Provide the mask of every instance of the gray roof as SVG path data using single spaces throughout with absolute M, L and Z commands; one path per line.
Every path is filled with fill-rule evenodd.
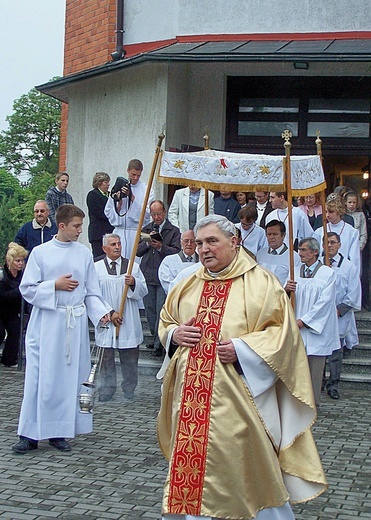
M 216 41 L 190 42 L 185 43 L 177 42 L 169 44 L 155 50 L 145 52 L 126 58 L 109 62 L 103 65 L 67 76 L 35 87 L 40 91 L 67 102 L 68 98 L 68 93 L 65 87 L 73 83 L 128 67 L 148 61 L 223 62 L 258 62 L 266 61 L 273 62 L 277 61 L 334 62 L 364 62 L 371 61 L 371 39 L 283 40 L 276 40 Z

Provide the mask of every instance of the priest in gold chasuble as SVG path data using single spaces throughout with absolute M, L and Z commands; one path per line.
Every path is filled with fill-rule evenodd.
M 261 520 L 289 520 L 294 518 L 289 502 L 308 501 L 326 490 L 327 484 L 310 428 L 317 418 L 306 354 L 289 300 L 276 278 L 262 268 L 237 244 L 234 225 L 220 215 L 210 215 L 200 220 L 195 228 L 197 248 L 203 267 L 182 281 L 170 291 L 161 314 L 159 333 L 167 353 L 160 376 L 164 373 L 162 402 L 157 425 L 159 444 L 169 464 L 163 499 L 163 518 L 167 520 L 216 519 L 246 520 L 254 518 Z

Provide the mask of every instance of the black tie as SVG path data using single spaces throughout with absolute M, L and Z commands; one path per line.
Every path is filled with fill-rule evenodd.
M 117 263 L 116 261 L 112 261 L 111 264 L 111 274 L 116 275 L 117 275 L 117 271 L 116 268 Z
M 306 278 L 310 278 L 311 276 L 311 270 L 308 266 L 305 270 L 305 276 Z
M 272 255 L 277 255 L 277 253 L 276 249 L 272 249 L 271 252 Z
M 187 256 L 186 258 L 187 262 L 192 262 L 192 256 Z
M 153 225 L 153 230 L 158 233 L 159 231 L 159 225 L 155 223 Z

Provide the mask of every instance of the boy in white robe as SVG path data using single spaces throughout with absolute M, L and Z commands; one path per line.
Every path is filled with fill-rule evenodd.
M 26 367 L 24 395 L 19 422 L 18 433 L 20 437 L 19 443 L 12 447 L 13 451 L 23 454 L 38 447 L 38 440 L 49 439 L 50 445 L 61 451 L 70 451 L 71 447 L 65 438 L 92 431 L 92 414 L 81 414 L 79 407 L 79 394 L 81 390 L 81 383 L 88 378 L 91 368 L 88 316 L 95 325 L 100 321 L 104 323 L 110 320 L 109 309 L 102 298 L 90 250 L 76 241 L 81 233 L 84 214 L 82 210 L 71 204 L 59 206 L 56 216 L 58 233 L 52 240 L 34 248 L 27 264 L 20 288 L 21 295 L 33 306 L 26 336 Z
M 256 256 L 259 250 L 267 246 L 267 242 L 264 229 L 257 225 L 255 222 L 258 217 L 256 207 L 248 203 L 248 205 L 239 210 L 238 217 L 241 221 L 235 225 L 241 231 L 241 245 L 246 249 Z
M 99 371 L 98 381 L 99 401 L 109 401 L 116 392 L 117 382 L 115 360 L 115 353 L 118 349 L 123 380 L 121 385 L 125 398 L 130 400 L 134 398 L 134 394 L 138 381 L 138 370 L 139 346 L 143 340 L 143 335 L 138 303 L 148 292 L 146 283 L 138 264 L 134 263 L 131 275 L 126 274 L 128 261 L 120 255 L 122 250 L 119 236 L 114 234 L 107 234 L 103 236 L 102 247 L 107 256 L 94 264 L 99 278 L 99 284 L 104 298 L 113 309 L 111 313 L 111 322 L 104 327 L 95 326 L 95 340 L 97 346 L 104 348 L 102 360 Z M 119 314 L 122 297 L 125 285 L 129 286 L 124 307 L 123 318 Z M 116 326 L 119 326 L 119 334 L 116 339 Z
M 272 205 L 273 211 L 268 214 L 266 218 L 266 224 L 273 220 L 277 220 L 285 224 L 286 229 L 288 229 L 288 205 L 286 192 L 270 192 L 270 201 Z M 297 249 L 297 243 L 302 239 L 313 236 L 313 230 L 305 214 L 297 207 L 292 207 L 293 243 L 296 251 Z M 288 246 L 289 237 L 287 232 L 284 242 Z

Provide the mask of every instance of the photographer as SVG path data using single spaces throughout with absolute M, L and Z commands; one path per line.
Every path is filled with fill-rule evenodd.
M 127 170 L 128 180 L 120 177 L 116 180 L 115 184 L 112 189 L 111 194 L 107 201 L 104 212 L 110 223 L 114 228 L 113 232 L 120 237 L 122 246 L 122 255 L 126 258 L 130 259 L 144 199 L 147 187 L 140 179 L 143 169 L 143 165 L 141 161 L 137 159 L 133 159 L 129 162 Z M 149 208 L 147 207 L 143 225 L 149 224 L 150 220 Z M 154 198 L 153 193 L 151 189 L 148 206 Z
M 163 353 L 163 349 L 157 334 L 159 315 L 166 297 L 164 290 L 161 285 L 158 275 L 158 270 L 161 263 L 165 257 L 179 252 L 181 248 L 180 241 L 180 232 L 178 228 L 170 223 L 166 218 L 166 211 L 163 201 L 155 200 L 150 205 L 150 213 L 153 221 L 148 225 L 142 228 L 142 238 L 139 244 L 137 252 L 137 256 L 142 258 L 140 268 L 143 274 L 147 284 L 148 294 L 143 298 L 147 318 L 150 330 L 154 338 L 154 356 L 161 356 Z

